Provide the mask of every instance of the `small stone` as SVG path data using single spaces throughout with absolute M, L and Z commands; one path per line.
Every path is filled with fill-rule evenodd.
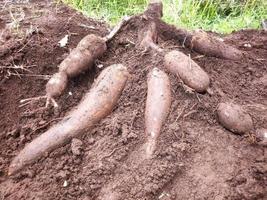
M 68 182 L 65 180 L 63 184 L 63 187 L 67 187 L 68 186 Z
M 26 171 L 26 173 L 27 177 L 32 178 L 36 175 L 35 174 L 33 170 L 30 170 Z
M 73 137 L 71 144 L 71 150 L 74 155 L 81 155 L 82 151 L 82 146 L 83 144 L 81 140 L 74 138 Z
M 105 66 L 102 64 L 100 64 L 96 66 L 100 69 L 101 69 Z
M 246 44 L 245 42 L 244 47 L 251 48 L 252 47 L 251 44 L 247 43 Z
M 257 130 L 256 131 L 256 139 L 257 143 L 263 146 L 267 146 L 267 129 L 259 129 Z
M 41 120 L 41 122 L 40 120 L 38 124 L 41 125 L 43 125 L 47 122 L 45 120 Z

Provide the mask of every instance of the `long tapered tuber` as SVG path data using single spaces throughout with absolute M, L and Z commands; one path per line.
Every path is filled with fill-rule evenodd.
M 233 60 L 238 60 L 242 58 L 243 53 L 239 50 L 225 43 L 221 40 L 214 36 L 209 35 L 205 32 L 201 30 L 198 30 L 193 32 L 193 36 L 190 44 L 192 49 L 205 55 L 222 58 Z
M 49 129 L 26 146 L 12 161 L 9 168 L 9 176 L 20 170 L 25 166 L 35 161 L 46 153 L 51 151 L 61 146 L 70 141 L 72 138 L 84 133 L 91 128 L 98 122 L 105 117 L 112 111 L 118 100 L 126 83 L 128 76 L 128 71 L 123 65 L 119 64 L 117 65 L 113 65 L 103 70 L 93 85 L 92 89 L 88 92 L 78 106 L 74 109 L 60 122 Z
M 146 155 L 150 158 L 156 147 L 157 139 L 160 134 L 162 126 L 168 115 L 171 103 L 171 90 L 170 81 L 168 75 L 164 72 L 156 68 L 154 68 L 148 76 L 147 85 L 148 88 L 147 95 L 145 114 L 145 129 L 147 137 L 146 150 Z
M 242 51 L 226 43 L 221 39 L 210 34 L 209 34 L 202 30 L 192 31 L 188 31 L 184 29 L 178 28 L 172 25 L 170 25 L 160 20 L 157 21 L 158 33 L 164 36 L 165 38 L 175 40 L 189 48 L 194 50 L 199 53 L 209 56 L 232 60 L 240 60 L 243 56 L 244 55 Z

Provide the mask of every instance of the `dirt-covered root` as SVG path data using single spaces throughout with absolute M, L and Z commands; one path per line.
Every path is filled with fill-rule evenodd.
M 227 44 L 220 38 L 210 34 L 202 30 L 190 31 L 170 25 L 166 23 L 161 20 L 157 20 L 157 29 L 158 33 L 168 39 L 176 40 L 177 41 L 182 45 L 194 50 L 199 53 L 209 56 L 232 60 L 240 60 L 244 55 L 244 53 L 240 50 L 231 45 Z
M 238 60 L 242 58 L 243 53 L 239 50 L 223 42 L 223 40 L 218 38 L 217 37 L 208 35 L 207 33 L 201 30 L 197 30 L 193 32 L 193 34 L 192 39 L 190 44 L 192 49 L 196 51 L 205 55 L 222 58 L 234 60 Z
M 139 31 L 138 39 L 139 37 L 139 46 L 145 50 L 146 51 L 151 49 L 156 51 L 157 52 L 162 52 L 163 50 L 157 45 L 158 39 L 157 24 L 155 21 L 160 19 L 163 15 L 162 11 L 163 7 L 162 2 L 158 0 L 152 0 L 148 5 L 147 10 L 143 13 L 142 17 L 145 22 L 145 26 Z
M 162 52 L 163 50 L 156 44 L 158 39 L 158 37 L 156 27 L 156 23 L 154 22 L 152 22 L 148 24 L 148 25 L 145 29 L 141 31 L 139 35 L 141 35 L 140 38 L 142 38 L 140 43 L 140 47 L 144 49 L 146 51 L 150 49 L 154 50 L 158 52 Z
M 169 113 L 170 108 L 171 104 L 171 86 L 170 81 L 168 75 L 164 72 L 156 68 L 154 68 L 148 75 L 147 88 L 148 86 L 145 114 L 145 122 L 147 139 L 146 148 L 146 157 L 150 159 L 154 152 L 157 145 L 157 140 L 160 134 L 163 125 Z
M 218 106 L 217 113 L 219 122 L 226 128 L 231 131 L 235 133 L 241 134 L 248 133 L 253 129 L 253 122 L 251 117 L 242 107 L 237 104 L 226 102 L 228 103 L 220 103 Z
M 151 1 L 148 6 L 147 10 L 144 13 L 142 17 L 146 19 L 144 29 L 139 30 L 139 36 L 140 45 L 143 49 L 147 50 L 151 49 L 162 55 L 165 55 L 164 60 L 166 69 L 172 73 L 176 74 L 181 80 L 183 82 L 195 91 L 200 92 L 204 92 L 208 89 L 210 81 L 207 73 L 196 63 L 188 56 L 177 50 L 176 51 L 168 52 L 165 51 L 157 45 L 158 37 L 158 30 L 157 26 L 159 21 L 162 16 L 162 9 L 163 9 L 161 1 Z
M 178 76 L 181 80 L 185 84 L 197 92 L 205 92 L 208 88 L 210 84 L 210 79 L 208 74 L 195 62 L 188 56 L 181 52 L 176 50 L 174 50 L 167 53 L 164 58 L 164 65 L 168 71 Z
M 83 72 L 84 71 L 89 69 L 93 66 L 94 62 L 94 60 L 98 58 L 105 52 L 107 48 L 105 40 L 98 36 L 92 34 L 88 34 L 90 35 L 85 36 L 78 44 L 76 48 L 71 51 L 67 58 L 62 61 L 58 68 L 59 68 L 59 74 L 63 74 L 62 78 L 64 77 L 68 77 L 63 79 L 66 81 L 53 81 L 49 80 L 46 86 L 47 89 L 48 85 L 49 85 L 50 90 L 46 90 L 46 94 L 48 98 L 53 99 L 56 97 L 61 95 L 66 87 L 68 80 L 68 78 L 70 78 L 77 76 Z M 54 76 L 50 79 L 54 80 Z

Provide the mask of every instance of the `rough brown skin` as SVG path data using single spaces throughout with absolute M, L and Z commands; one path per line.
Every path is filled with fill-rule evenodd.
M 247 133 L 253 129 L 253 123 L 252 119 L 250 115 L 246 113 L 246 111 L 242 109 L 242 107 L 236 104 L 232 103 L 220 103 L 218 106 L 217 111 L 218 119 L 222 126 L 231 131 L 234 133 L 241 134 Z
M 46 86 L 46 93 L 48 98 L 55 97 L 61 95 L 62 93 L 65 89 L 67 85 L 68 78 L 66 73 L 64 72 L 58 72 L 53 75 L 47 83 Z
M 205 32 L 201 30 L 198 30 L 193 32 L 193 36 L 191 42 L 191 48 L 198 52 L 199 52 L 205 55 L 234 60 L 238 60 L 242 58 L 243 53 L 239 50 L 229 45 L 228 45 L 221 40 L 215 37 L 210 36 Z
M 24 148 L 13 160 L 10 165 L 8 174 L 11 175 L 17 172 L 27 165 L 35 161 L 46 153 L 51 151 L 61 146 L 70 141 L 73 137 L 77 137 L 85 131 L 91 128 L 98 122 L 105 117 L 112 111 L 118 100 L 126 83 L 128 76 L 127 68 L 120 64 L 116 65 L 113 65 L 103 70 L 95 82 L 92 88 L 85 96 L 78 106 L 74 109 L 60 122 L 35 139 Z
M 84 71 L 89 69 L 93 66 L 94 60 L 101 56 L 105 52 L 107 48 L 105 40 L 100 37 L 97 36 L 92 34 L 88 34 L 90 35 L 85 36 L 79 43 L 75 49 L 73 49 L 66 59 L 63 60 L 59 66 L 59 72 L 65 73 L 69 79 L 76 76 L 80 74 Z M 47 96 L 53 99 L 54 97 L 59 96 L 61 95 L 66 87 L 67 81 L 64 82 L 64 86 L 62 81 L 57 81 L 59 82 L 52 81 L 53 85 L 52 86 L 51 81 L 49 81 L 46 87 L 48 88 L 49 86 L 49 93 L 47 93 Z
M 179 51 L 174 50 L 167 53 L 164 58 L 164 64 L 167 69 L 172 73 L 177 75 L 186 85 L 198 92 L 204 92 L 208 89 L 210 82 L 210 80 L 208 74 L 196 63 L 189 57 L 187 56 L 183 53 Z
M 166 23 L 161 20 L 157 20 L 157 27 L 158 33 L 162 35 L 166 38 L 176 40 L 181 44 L 198 52 L 205 55 L 210 56 L 217 57 L 223 59 L 236 60 L 240 60 L 244 55 L 244 53 L 240 50 L 236 48 L 235 47 L 225 43 L 216 37 L 201 30 L 191 32 L 186 30 L 187 29 L 178 28 L 172 25 L 170 25 Z
M 59 72 L 67 74 L 67 78 L 71 78 L 77 76 L 83 72 L 91 68 L 95 60 L 102 56 L 107 49 L 107 42 L 112 39 L 115 35 L 120 29 L 130 18 L 124 18 L 110 33 L 110 34 L 103 38 L 93 34 L 90 34 L 84 37 L 78 44 L 76 48 L 71 51 L 67 58 L 63 60 L 59 66 Z M 59 107 L 54 99 L 54 98 L 61 95 L 66 87 L 67 83 L 67 79 L 64 78 L 65 82 L 61 81 L 57 81 L 51 80 L 47 83 L 46 88 L 47 93 L 46 94 L 47 99 L 46 108 L 51 100 L 55 107 Z M 53 78 L 54 80 L 54 75 Z
M 94 58 L 89 50 L 80 48 L 77 48 L 73 49 L 66 59 L 63 60 L 59 66 L 59 72 L 65 72 L 69 78 L 74 77 L 82 73 L 83 71 L 88 70 L 92 67 L 94 62 Z
M 198 92 L 204 92 L 208 89 L 210 81 L 207 73 L 196 63 L 192 59 L 181 52 L 176 50 L 177 51 L 172 51 L 166 54 L 164 58 L 165 66 L 169 71 L 179 76 L 184 83 L 193 89 Z M 158 1 L 150 1 L 147 9 L 144 13 L 144 17 L 150 21 L 147 26 L 144 27 L 139 33 L 140 46 L 146 50 L 150 49 L 154 50 L 159 53 L 165 53 L 163 49 L 160 48 L 157 44 L 158 36 L 157 25 L 160 24 L 160 19 L 162 16 L 162 2 L 157 0 Z
M 81 49 L 85 49 L 89 50 L 92 55 L 94 59 L 96 59 L 103 55 L 104 53 L 107 49 L 106 41 L 102 38 L 98 36 L 93 34 L 90 34 L 86 36 L 78 43 L 77 48 Z
M 73 95 L 66 94 L 58 100 L 61 106 L 60 116 L 55 116 L 51 109 L 25 116 L 24 113 L 35 109 L 35 103 L 18 109 L 19 99 L 31 96 L 39 96 L 46 83 L 26 76 L 21 79 L 14 77 L 4 82 L 0 80 L 1 94 L 0 101 L 1 109 L 0 136 L 1 140 L 0 159 L 0 196 L 6 200 L 49 199 L 71 199 L 92 200 L 100 198 L 102 193 L 110 197 L 112 193 L 117 193 L 121 199 L 132 200 L 195 199 L 264 199 L 265 193 L 264 183 L 267 173 L 264 169 L 266 158 L 266 150 L 260 145 L 252 143 L 256 130 L 245 136 L 238 136 L 225 129 L 217 122 L 214 114 L 220 99 L 234 99 L 245 107 L 251 115 L 256 129 L 267 128 L 266 104 L 264 100 L 267 98 L 263 81 L 266 73 L 266 62 L 267 52 L 264 46 L 267 36 L 262 30 L 247 30 L 236 32 L 225 37 L 225 41 L 243 49 L 252 59 L 243 59 L 237 62 L 203 56 L 193 51 L 191 56 L 209 75 L 212 82 L 210 94 L 198 95 L 186 94 L 174 75 L 169 74 L 172 85 L 172 104 L 170 113 L 162 128 L 157 144 L 156 151 L 151 159 L 143 160 L 144 150 L 143 145 L 146 141 L 144 116 L 147 90 L 147 75 L 155 66 L 165 71 L 162 58 L 154 50 L 143 54 L 133 47 L 132 42 L 138 41 L 138 30 L 144 28 L 141 17 L 135 17 L 109 44 L 108 50 L 100 60 L 105 66 L 119 60 L 127 65 L 132 74 L 115 108 L 107 118 L 101 121 L 90 131 L 77 139 L 82 140 L 80 155 L 76 155 L 71 145 L 74 141 L 55 150 L 24 169 L 14 177 L 7 177 L 6 173 L 10 163 L 23 147 L 51 127 L 50 123 L 55 124 L 58 118 L 71 110 L 88 90 L 88 83 L 91 84 L 96 74 L 88 70 L 70 83 L 67 88 Z M 15 64 L 26 64 L 31 67 L 34 74 L 51 74 L 51 66 L 55 66 L 55 61 L 64 56 L 65 50 L 56 46 L 59 39 L 64 35 L 70 33 L 79 33 L 72 36 L 68 44 L 69 48 L 74 49 L 82 38 L 89 33 L 104 36 L 109 32 L 104 24 L 85 18 L 74 12 L 68 13 L 57 6 L 52 12 L 47 12 L 42 5 L 39 11 L 47 13 L 56 13 L 53 27 L 47 27 L 42 24 L 44 17 L 37 24 L 27 20 L 35 15 L 38 8 L 34 6 L 33 13 L 28 13 L 20 24 L 20 31 L 24 22 L 26 31 L 31 24 L 41 30 L 42 34 L 34 34 L 22 52 L 22 59 L 18 59 Z M 178 49 L 187 55 L 191 51 L 186 47 L 180 47 L 176 41 L 167 39 L 159 35 L 159 46 L 166 49 L 172 49 L 178 45 Z M 1 65 L 13 65 L 7 58 L 17 56 L 22 46 L 10 51 L 13 53 L 0 59 Z M 29 11 L 29 4 L 17 9 L 19 13 L 25 8 Z M 252 48 L 242 47 L 248 40 Z M 47 1 L 34 0 L 44 5 Z M 103 69 L 95 69 L 97 75 Z M 53 7 L 48 4 L 48 11 Z M 61 27 L 69 21 L 68 26 Z M 89 29 L 92 25 L 97 29 Z M 80 26 L 82 23 L 88 27 Z M 6 16 L 10 16 L 9 10 Z M 48 23 L 52 23 L 49 17 Z
M 148 140 L 146 144 L 146 156 L 151 157 L 156 147 L 157 139 L 159 135 L 164 122 L 169 114 L 169 110 L 171 105 L 171 90 L 170 81 L 168 75 L 164 72 L 156 68 L 155 68 L 148 74 L 147 87 L 148 87 L 146 104 L 145 115 L 145 130 Z

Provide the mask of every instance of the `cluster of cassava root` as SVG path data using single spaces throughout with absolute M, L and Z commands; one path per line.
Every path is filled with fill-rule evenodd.
M 126 66 L 120 64 L 116 64 L 108 67 L 102 71 L 94 83 L 91 89 L 85 96 L 76 108 L 72 109 L 69 113 L 63 120 L 52 127 L 24 147 L 24 148 L 12 161 L 9 168 L 9 175 L 14 174 L 29 164 L 34 162 L 46 153 L 51 151 L 67 143 L 73 138 L 78 136 L 91 128 L 102 119 L 111 113 L 119 98 L 125 86 L 129 74 Z M 139 32 L 139 39 L 138 46 L 147 51 L 151 50 L 164 56 L 164 65 L 167 72 L 175 74 L 187 86 L 196 92 L 205 93 L 209 87 L 210 83 L 209 75 L 195 62 L 188 56 L 177 50 L 167 52 L 157 45 L 158 32 L 167 37 L 174 37 L 178 41 L 182 42 L 188 47 L 202 54 L 227 59 L 237 60 L 242 58 L 243 53 L 235 48 L 214 37 L 209 36 L 203 31 L 188 32 L 188 31 L 171 26 L 161 20 L 163 7 L 161 0 L 151 0 L 146 11 L 142 15 L 136 16 L 141 18 L 147 24 Z M 109 35 L 103 38 L 95 35 L 88 35 L 81 40 L 77 46 L 59 66 L 59 70 L 48 82 L 46 86 L 46 91 L 47 105 L 51 100 L 56 108 L 58 106 L 54 98 L 62 94 L 67 84 L 68 79 L 78 75 L 82 72 L 91 68 L 95 60 L 100 57 L 108 49 L 106 44 L 130 18 L 127 18 L 122 21 Z M 147 95 L 145 113 L 145 131 L 147 138 L 145 145 L 147 159 L 152 158 L 162 126 L 169 113 L 171 102 L 171 84 L 167 73 L 155 67 L 148 73 L 147 88 Z M 251 117 L 238 105 L 227 103 L 221 103 L 218 107 L 218 119 L 223 126 L 232 131 L 238 133 L 245 133 L 250 131 L 253 127 L 253 123 Z

